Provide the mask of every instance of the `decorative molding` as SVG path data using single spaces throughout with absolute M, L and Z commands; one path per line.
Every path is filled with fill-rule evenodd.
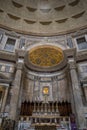
M 22 58 L 23 59 L 26 53 L 26 51 L 21 49 L 17 49 L 15 50 L 17 58 Z
M 71 35 L 73 38 L 87 34 L 87 28 L 83 28 L 85 29 L 80 29 L 75 32 L 76 33 L 71 34 Z
M 6 80 L 10 78 L 8 77 L 4 74 L 2 73 L 4 72 L 0 72 L 0 80 L 5 80 L 6 78 Z
M 16 55 L 13 53 L 8 52 L 4 51 L 0 51 L 0 59 L 3 60 L 12 62 L 16 62 Z
M 9 80 L 5 79 L 0 79 L 0 83 L 4 83 L 8 84 L 12 83 L 12 80 L 7 79 Z
M 48 32 L 42 33 L 44 32 L 38 33 L 40 32 L 37 33 L 29 31 L 25 31 L 23 30 L 17 29 L 10 27 L 8 27 L 8 26 L 4 24 L 0 24 L 0 28 L 7 29 L 7 30 L 14 31 L 21 34 L 26 35 L 39 36 L 46 36 L 44 37 L 51 36 L 49 37 L 53 36 L 64 35 L 69 34 L 74 35 L 77 31 L 82 30 L 83 30 L 87 29 L 87 25 L 77 27 L 66 31 L 63 31 L 51 33 L 46 33 Z
M 64 55 L 65 53 L 66 57 L 71 59 L 76 57 L 76 48 L 72 48 L 64 50 Z
M 87 61 L 87 50 L 83 51 L 81 51 L 77 53 L 76 58 L 76 62 L 78 62 Z
M 79 52 L 76 51 L 76 48 L 72 48 L 70 49 L 64 50 L 64 54 L 65 54 L 69 61 L 70 63 L 71 61 L 71 63 L 75 61 L 75 62 L 79 63 L 80 62 L 87 61 L 87 49 L 85 52 L 84 50 Z
M 6 35 L 17 38 L 20 38 L 20 35 L 13 31 L 9 31 L 11 32 L 5 32 Z

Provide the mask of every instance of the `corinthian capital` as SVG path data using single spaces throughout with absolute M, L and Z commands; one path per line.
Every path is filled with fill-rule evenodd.
M 70 61 L 68 61 L 69 67 L 71 69 L 75 69 L 76 68 L 76 64 L 74 60 Z
M 22 70 L 23 68 L 23 64 L 25 63 L 21 62 L 17 62 L 16 67 L 17 69 Z

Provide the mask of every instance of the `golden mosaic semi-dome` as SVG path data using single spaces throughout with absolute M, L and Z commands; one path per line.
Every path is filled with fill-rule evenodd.
M 51 46 L 47 46 L 45 45 L 46 46 L 41 46 L 31 49 L 31 51 L 29 51 L 29 58 L 28 56 L 30 63 L 31 61 L 31 64 L 41 67 L 52 67 L 57 65 L 62 61 L 64 57 L 63 58 L 63 53 L 61 49 L 58 47 Z
M 27 34 L 46 35 L 53 35 L 68 32 L 75 30 L 76 30 L 79 28 L 85 28 L 87 25 L 87 0 L 0 0 L 0 27 L 2 27 L 6 28 L 10 30 L 14 30 L 14 31 Z

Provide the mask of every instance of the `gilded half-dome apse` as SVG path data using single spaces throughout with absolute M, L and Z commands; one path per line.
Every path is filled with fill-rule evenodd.
M 51 46 L 52 47 L 48 46 L 40 46 L 42 47 L 35 48 L 30 51 L 28 55 L 29 55 L 29 61 L 34 65 L 42 67 L 49 67 L 58 65 L 63 59 L 63 54 L 61 49 L 60 48 Z

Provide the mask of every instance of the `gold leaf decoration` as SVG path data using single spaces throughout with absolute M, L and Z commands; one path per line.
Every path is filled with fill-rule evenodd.
M 40 46 L 37 48 L 32 49 L 29 53 L 29 60 L 32 64 L 43 67 L 47 67 L 54 66 L 60 63 L 63 59 L 63 54 L 61 49 L 57 47 L 51 46 Z

